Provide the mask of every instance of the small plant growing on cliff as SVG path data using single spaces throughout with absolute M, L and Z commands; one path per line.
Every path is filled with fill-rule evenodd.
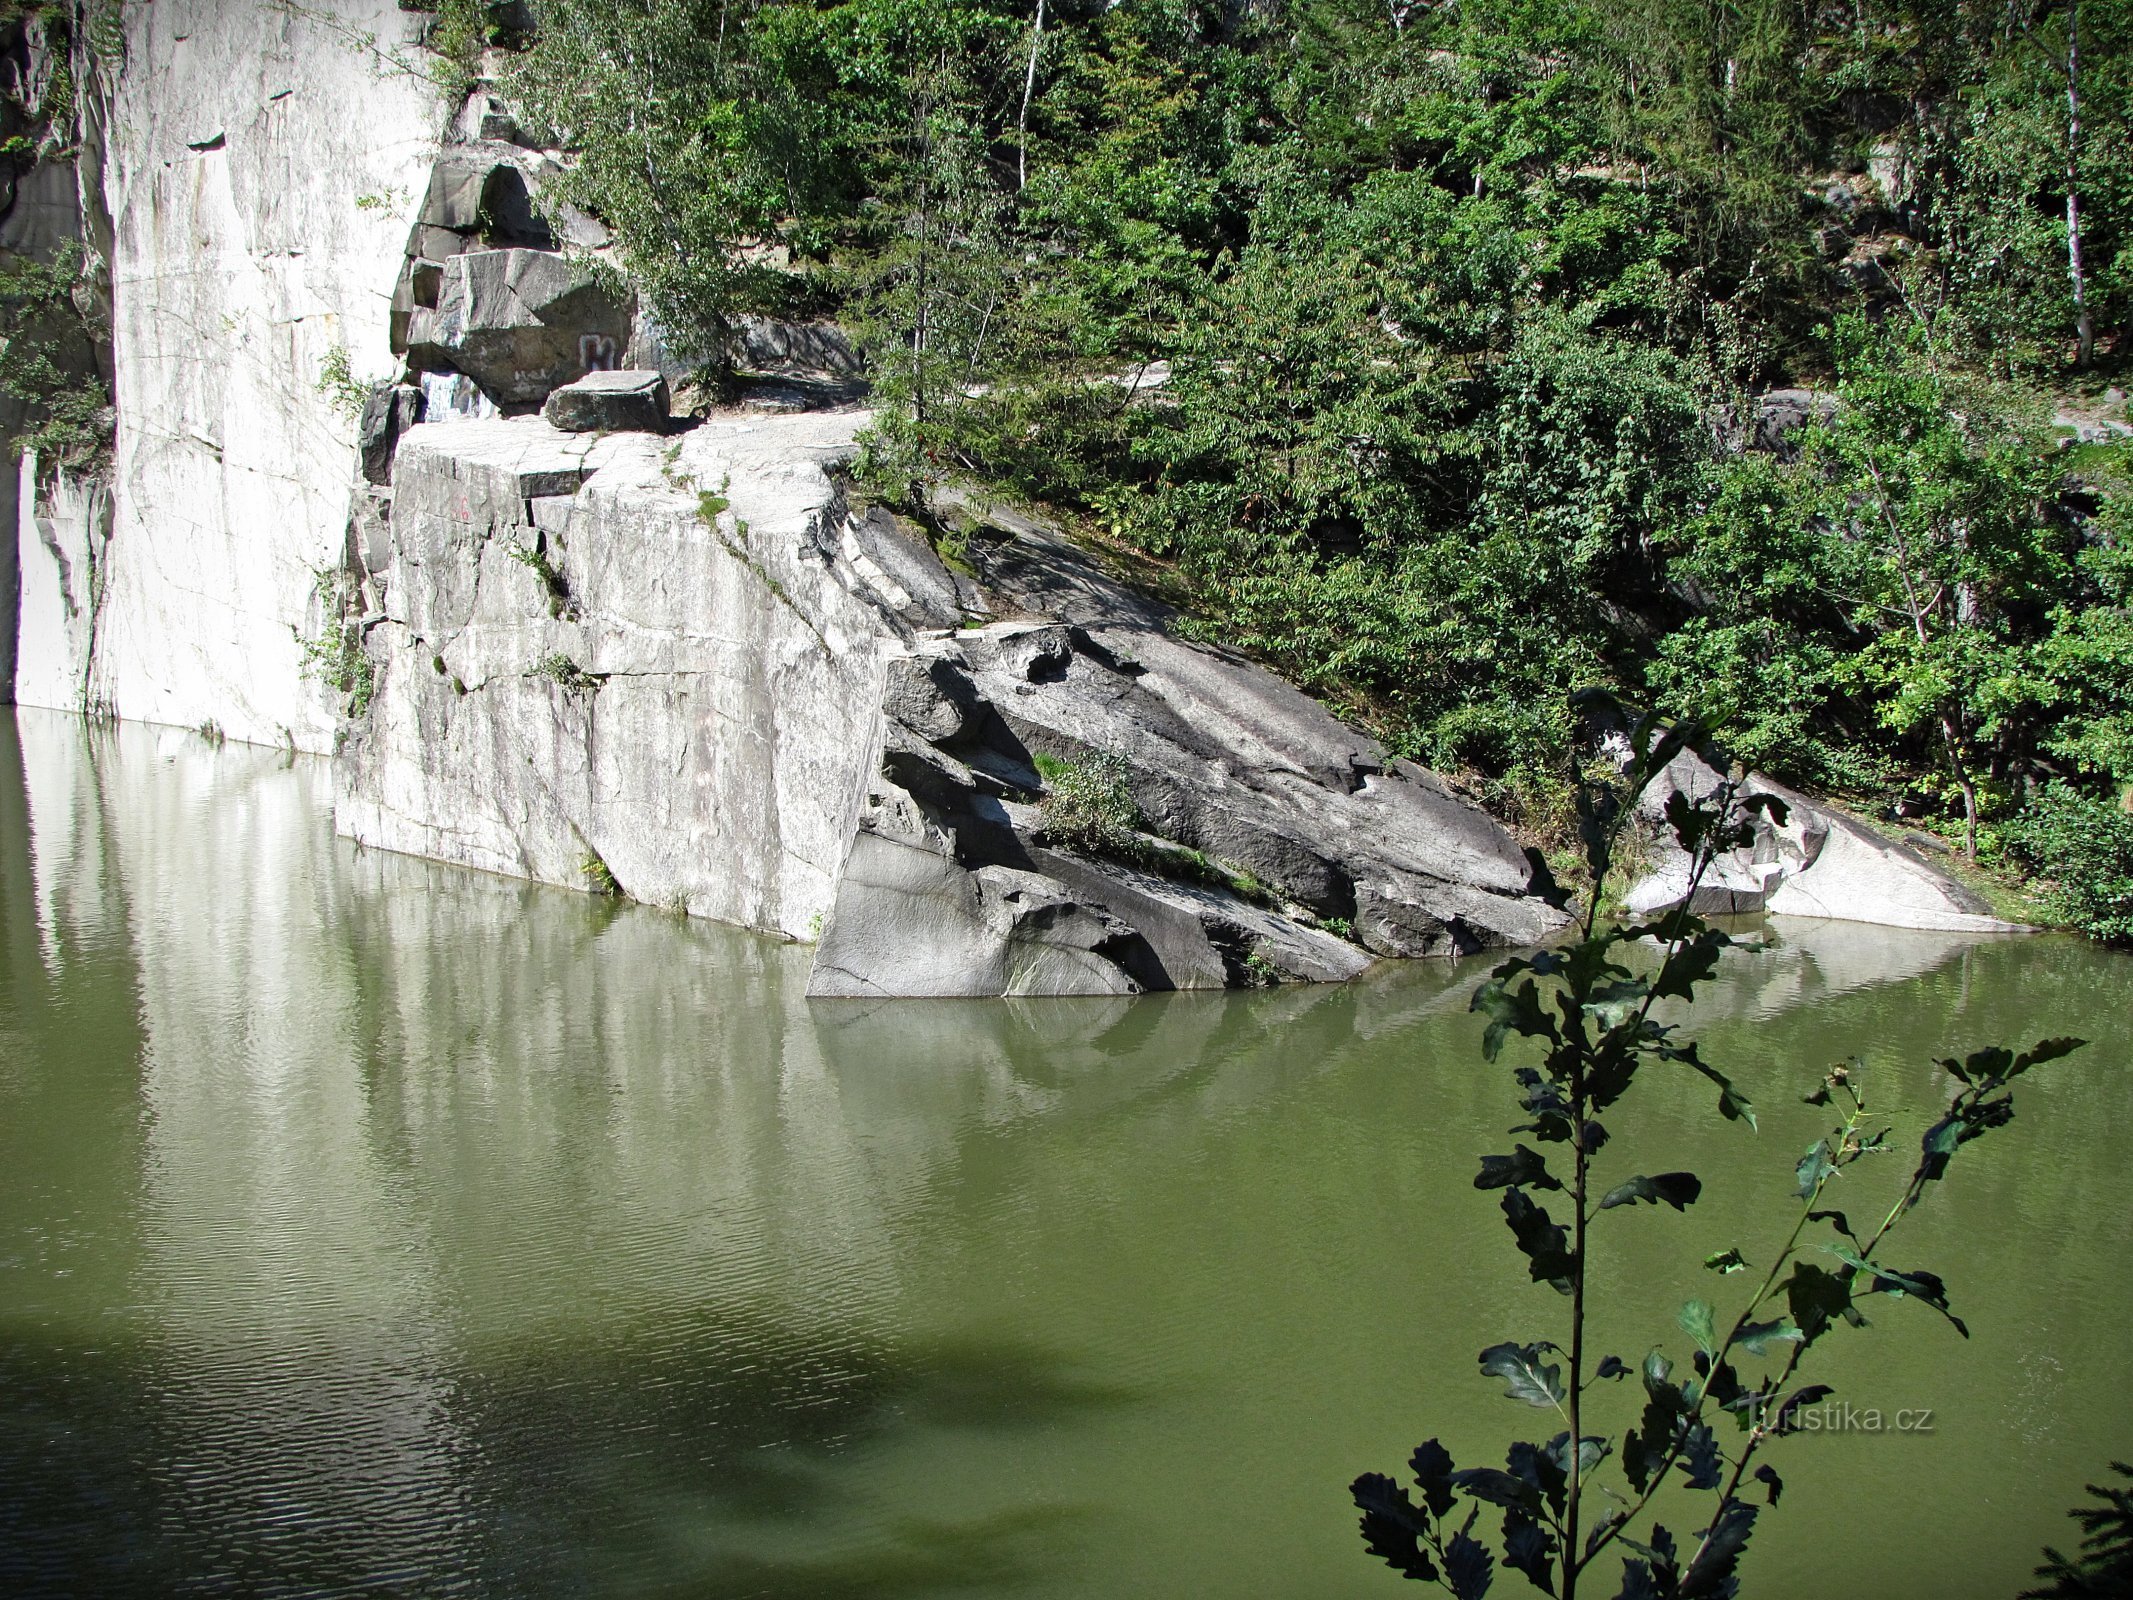
M 590 892 L 607 897 L 618 897 L 621 893 L 619 882 L 602 857 L 595 851 L 589 849 L 579 862 L 579 869 L 586 879 Z
M 376 692 L 376 668 L 363 646 L 360 625 L 341 619 L 336 613 L 312 638 L 300 640 L 303 656 L 300 672 L 348 697 L 344 710 L 351 719 L 359 719 L 367 712 Z
M 561 652 L 555 652 L 543 658 L 530 671 L 530 676 L 546 680 L 570 692 L 583 693 L 597 690 L 600 686 L 600 678 L 586 671 L 567 655 Z
M 345 345 L 336 344 L 326 352 L 314 388 L 326 398 L 335 415 L 349 423 L 359 418 L 369 397 L 371 387 L 353 375 L 349 353 Z
M 1039 773 L 1047 780 L 1048 790 L 1042 806 L 1042 828 L 1049 841 L 1062 848 L 1092 855 L 1130 856 L 1138 852 L 1140 816 L 1128 788 L 1128 770 L 1121 758 L 1097 752 L 1074 762 L 1040 755 L 1037 759 Z
M 1501 1191 L 1500 1207 L 1532 1279 L 1565 1297 L 1557 1337 L 1506 1341 L 1479 1352 L 1480 1374 L 1503 1383 L 1507 1398 L 1556 1416 L 1563 1428 L 1547 1441 L 1512 1443 L 1504 1467 L 1460 1468 L 1434 1437 L 1409 1462 L 1419 1500 L 1393 1478 L 1366 1472 L 1351 1487 L 1367 1548 L 1408 1578 L 1438 1583 L 1459 1600 L 1479 1600 L 1492 1583 L 1498 1558 L 1548 1595 L 1574 1600 L 1602 1558 L 1622 1561 L 1617 1600 L 1723 1600 L 1739 1591 L 1738 1564 L 1759 1516 L 1783 1488 L 1767 1447 L 1809 1425 L 1808 1412 L 1833 1391 L 1796 1378 L 1811 1350 L 1838 1325 L 1864 1326 L 1868 1306 L 1916 1299 L 1967 1336 L 1938 1275 L 1889 1260 L 1884 1245 L 1966 1144 L 2013 1118 L 2012 1081 L 2080 1046 L 2078 1039 L 2046 1039 L 2024 1053 L 1993 1047 L 1937 1063 L 1958 1088 L 1923 1137 L 1916 1167 L 1877 1223 L 1825 1205 L 1831 1186 L 1869 1156 L 1890 1148 L 1891 1126 L 1871 1113 L 1856 1064 L 1835 1067 L 1807 1100 L 1841 1119 L 1799 1159 L 1793 1173 L 1794 1219 L 1753 1288 L 1729 1318 L 1701 1297 L 1682 1306 L 1675 1320 L 1693 1348 L 1684 1370 L 1655 1347 L 1636 1365 L 1590 1347 L 1591 1233 L 1649 1203 L 1684 1210 L 1700 1198 L 1702 1181 L 1686 1170 L 1644 1174 L 1616 1143 L 1603 1179 L 1595 1160 L 1611 1141 L 1604 1122 L 1646 1066 L 1687 1069 L 1714 1084 L 1722 1117 L 1755 1126 L 1748 1100 L 1656 1006 L 1687 1007 L 1716 969 L 1729 936 L 1680 909 L 1646 922 L 1600 927 L 1599 906 L 1635 797 L 1696 735 L 1692 726 L 1662 730 L 1648 717 L 1635 727 L 1625 792 L 1581 784 L 1578 813 L 1593 889 L 1575 942 L 1499 966 L 1472 1002 L 1488 1019 L 1482 1052 L 1494 1062 L 1514 1038 L 1538 1047 L 1538 1062 L 1513 1069 L 1524 1120 L 1511 1131 L 1563 1149 L 1556 1162 L 1525 1143 L 1482 1159 L 1475 1188 Z M 1720 854 L 1751 844 L 1758 811 L 1783 819 L 1780 803 L 1723 785 L 1701 805 L 1675 793 L 1665 815 L 1692 862 L 1692 889 Z M 1705 1259 L 1722 1284 L 1753 1268 L 1752 1256 L 1730 1247 Z M 1661 1490 L 1690 1520 L 1680 1535 L 1655 1521 Z M 1633 969 L 1616 955 L 1642 943 L 1658 946 L 1657 965 Z M 1475 1532 L 1482 1510 L 1501 1511 L 1501 1538 L 1494 1549 Z M 1615 1384 L 1629 1391 L 1616 1428 L 1599 1421 Z M 1735 1444 L 1729 1451 L 1719 1434 L 1730 1417 Z
M 513 540 L 506 542 L 504 548 L 510 558 L 531 570 L 541 581 L 548 594 L 548 607 L 551 617 L 561 617 L 570 605 L 570 595 L 566 581 L 550 560 L 542 543 L 530 545 Z

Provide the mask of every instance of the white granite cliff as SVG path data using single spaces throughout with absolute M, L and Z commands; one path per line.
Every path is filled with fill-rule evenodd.
M 187 726 L 213 723 L 232 738 L 326 752 L 334 739 L 333 707 L 298 671 L 318 575 L 340 565 L 356 419 L 319 382 L 339 350 L 357 379 L 389 372 L 386 332 L 393 281 L 446 111 L 408 44 L 423 19 L 386 0 L 335 0 L 283 5 L 260 0 L 161 0 L 125 9 L 125 58 L 97 66 L 81 182 L 90 238 L 106 252 L 118 427 L 107 530 L 67 523 L 71 503 L 51 509 L 77 549 L 100 546 L 93 586 L 84 570 L 61 574 L 42 539 L 26 538 L 25 619 L 35 637 L 69 640 L 82 659 L 55 670 L 33 650 L 17 690 L 24 702 Z M 71 592 L 75 611 L 30 608 Z

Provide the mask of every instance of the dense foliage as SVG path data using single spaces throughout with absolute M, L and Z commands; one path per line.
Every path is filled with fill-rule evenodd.
M 103 331 L 99 296 L 87 270 L 92 264 L 77 244 L 26 254 L 0 247 L 0 441 L 12 451 L 34 450 L 43 466 L 96 471 L 108 457 L 114 419 L 96 355 Z M 113 14 L 100 7 L 76 9 L 38 0 L 0 0 L 0 216 L 16 202 L 19 188 L 42 162 L 64 159 L 76 132 L 79 92 L 73 76 L 71 42 L 76 27 L 84 28 L 92 60 L 108 50 Z
M 720 365 L 731 320 L 745 310 L 835 314 L 862 333 L 884 408 L 867 465 L 884 491 L 919 501 L 942 476 L 973 476 L 1056 506 L 1188 599 L 1202 626 L 1334 698 L 1546 839 L 1568 837 L 1566 686 L 1597 686 L 1737 727 L 1740 755 L 1782 776 L 1986 840 L 2046 782 L 2106 797 L 2133 783 L 2133 560 L 2121 444 L 2066 449 L 2052 412 L 2123 421 L 2115 389 L 2133 302 L 2132 0 L 1443 0 L 1118 0 L 547 0 L 513 82 L 531 117 L 578 151 L 570 198 L 605 217 L 668 333 Z M 1755 395 L 1790 384 L 1816 388 L 1785 437 Z

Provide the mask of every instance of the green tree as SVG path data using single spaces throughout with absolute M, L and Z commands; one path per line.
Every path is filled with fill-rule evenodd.
M 1839 409 L 1807 446 L 1808 469 L 1820 490 L 1816 512 L 1830 535 L 1831 567 L 1872 642 L 1849 663 L 1847 677 L 1870 695 L 1883 722 L 1901 734 L 1930 726 L 1962 803 L 1968 854 L 1976 858 L 1983 770 L 2009 721 L 2029 704 L 2031 626 L 2070 579 L 2068 540 L 2049 514 L 2054 477 L 2037 443 L 2010 418 L 1992 416 L 1989 391 L 1957 394 L 1928 340 L 1851 319 L 1838 329 Z

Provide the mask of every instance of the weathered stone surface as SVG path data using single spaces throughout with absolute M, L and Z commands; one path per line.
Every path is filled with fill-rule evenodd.
M 1285 978 L 1338 982 L 1364 969 L 1375 954 L 1445 953 L 1545 937 L 1563 916 L 1534 895 L 1533 870 L 1495 826 L 1463 806 L 1416 769 L 1390 771 L 1380 750 L 1259 670 L 1155 633 L 1133 637 L 1142 655 L 1127 656 L 1079 624 L 1038 619 L 1007 622 L 920 639 L 886 663 L 879 761 L 859 813 L 858 832 L 957 862 L 969 873 L 996 866 L 1036 873 L 1132 934 L 1096 948 L 1142 988 L 1216 987 Z M 1100 755 L 1122 762 L 1134 804 L 1149 831 L 1128 859 L 1072 853 L 1047 835 L 1038 758 L 1075 762 Z M 880 918 L 905 914 L 899 892 L 846 873 L 819 955 L 842 992 L 895 992 L 902 945 L 871 936 Z M 1249 878 L 1271 892 L 1264 904 L 1236 888 Z M 1355 941 L 1327 931 L 1320 918 L 1352 925 Z
M 1765 911 L 1776 915 L 1832 919 L 1930 931 L 1984 933 L 2024 931 L 2020 926 L 1995 918 L 1979 896 L 1902 844 L 1884 837 L 1858 820 L 1753 773 L 1742 782 L 1743 794 L 1776 796 L 1788 810 L 1784 824 L 1758 819 L 1754 845 L 1721 857 L 1696 890 L 1690 908 L 1704 914 L 1739 914 Z M 1663 823 L 1663 805 L 1672 792 L 1703 799 L 1724 777 L 1694 752 L 1683 752 L 1647 790 L 1639 805 L 1651 838 L 1656 863 L 1625 897 L 1627 909 L 1643 915 L 1670 908 L 1687 899 L 1691 865 Z
M 1835 413 L 1838 398 L 1830 392 L 1794 388 L 1769 391 L 1755 398 L 1750 444 L 1752 448 L 1787 456 L 1795 449 L 1795 436 L 1810 424 L 1827 422 Z
M 104 595 L 85 690 L 126 718 L 193 726 L 212 720 L 233 738 L 325 751 L 334 735 L 331 698 L 303 675 L 300 637 L 318 571 L 342 559 L 358 426 L 317 385 L 330 353 L 345 349 L 358 380 L 385 377 L 388 300 L 411 218 L 408 209 L 358 207 L 359 195 L 419 195 L 428 177 L 439 110 L 433 85 L 410 74 L 384 73 L 350 40 L 368 31 L 391 44 L 405 27 L 391 0 L 335 0 L 334 8 L 233 6 L 218 0 L 164 0 L 120 9 L 127 39 L 108 114 L 82 155 L 91 229 L 110 260 L 118 422 L 110 550 L 98 574 Z
M 863 374 L 863 362 L 845 332 L 833 323 L 798 323 L 745 314 L 736 321 L 734 336 L 734 359 L 738 366 L 760 372 L 817 374 L 841 378 L 855 378 Z
M 97 609 L 101 598 L 94 580 L 98 565 L 107 558 L 113 511 L 108 485 L 57 474 L 39 493 L 37 457 L 29 452 L 18 461 L 19 527 L 15 532 L 19 557 L 19 652 L 14 695 L 20 705 L 80 712 L 100 707 L 101 693 L 94 685 Z
M 942 855 L 866 832 L 854 839 L 841 875 L 849 893 L 864 900 L 869 915 L 847 921 L 819 948 L 808 992 L 825 997 L 916 995 L 1114 994 L 1135 992 L 1139 986 L 1103 948 L 1132 937 L 1132 930 L 1076 900 L 1061 884 L 1040 874 L 992 865 L 969 871 Z
M 382 620 L 369 633 L 378 693 L 338 760 L 338 826 L 365 842 L 572 885 L 613 877 L 631 896 L 800 937 L 820 931 L 817 991 L 828 995 L 1085 993 L 1354 976 L 1374 953 L 1318 924 L 1315 907 L 1354 906 L 1359 873 L 1410 910 L 1384 949 L 1467 949 L 1550 930 L 1560 915 L 1525 895 L 1531 872 L 1499 831 L 1246 664 L 1171 662 L 1160 676 L 1068 622 L 1028 619 L 957 629 L 992 606 L 1029 607 L 950 572 L 915 528 L 849 505 L 825 467 L 848 453 L 863 412 L 710 423 L 674 438 L 565 433 L 530 418 L 416 427 L 396 460 Z M 1159 839 L 1135 863 L 1075 855 L 1046 836 L 1035 753 L 1120 755 Z M 1183 848 L 1199 842 L 1268 886 L 1253 897 Z M 1193 726 L 1193 695 L 1229 702 L 1219 729 Z M 699 497 L 708 490 L 726 502 L 707 522 Z M 1366 859 L 1352 849 L 1363 830 L 1377 836 Z
M 460 254 L 444 264 L 437 310 L 415 309 L 409 327 L 409 360 L 419 366 L 454 369 L 473 378 L 491 396 L 505 404 L 537 404 L 557 387 L 613 364 L 629 331 L 630 310 L 579 268 L 553 252 L 505 248 Z
M 467 421 L 493 418 L 501 414 L 495 403 L 472 378 L 460 373 L 427 372 L 420 375 L 419 387 L 423 397 L 423 420 L 431 422 Z
M 424 392 L 414 385 L 393 385 L 376 388 L 366 400 L 359 426 L 358 450 L 362 474 L 367 482 L 379 486 L 390 482 L 392 458 L 399 436 L 424 419 Z
M 879 705 L 878 649 L 908 628 L 842 557 L 834 530 L 842 502 L 823 464 L 847 452 L 855 417 L 705 425 L 670 442 L 642 434 L 566 435 L 533 418 L 419 426 L 403 439 L 396 467 L 385 619 L 369 633 L 379 689 L 367 716 L 351 726 L 337 766 L 337 825 L 366 843 L 551 882 L 585 887 L 597 859 L 632 897 L 799 938 L 819 925 L 851 838 L 850 809 Z M 729 505 L 713 525 L 702 518 L 697 493 L 723 485 Z
M 543 406 L 542 418 L 557 429 L 571 432 L 616 431 L 663 432 L 668 423 L 670 403 L 666 380 L 656 371 L 628 370 L 590 373 L 551 392 Z

